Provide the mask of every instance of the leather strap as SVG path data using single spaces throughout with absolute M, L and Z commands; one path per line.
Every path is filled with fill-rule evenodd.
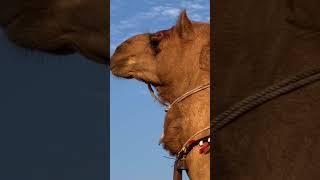
M 186 164 L 185 159 L 178 159 L 175 161 L 174 168 L 174 173 L 173 180 L 182 180 L 182 173 L 184 169 L 188 174 L 188 169 Z

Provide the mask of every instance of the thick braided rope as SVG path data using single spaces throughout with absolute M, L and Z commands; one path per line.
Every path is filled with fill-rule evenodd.
M 312 83 L 316 81 L 320 80 L 320 68 L 317 68 L 309 70 L 297 74 L 293 76 L 271 86 L 253 95 L 248 97 L 232 106 L 221 114 L 214 118 L 210 126 L 203 129 L 199 131 L 190 137 L 186 142 L 181 149 L 178 154 L 182 154 L 189 140 L 201 133 L 212 128 L 214 133 L 218 130 L 230 123 L 238 117 L 247 112 L 262 104 L 279 96 L 283 95 L 292 91 L 299 88 Z
M 285 80 L 275 84 L 256 94 L 248 97 L 233 106 L 215 118 L 213 120 L 213 124 L 209 127 L 213 127 L 214 132 L 230 123 L 235 119 L 241 115 L 266 102 L 279 96 L 290 92 L 294 90 L 316 81 L 320 80 L 320 68 L 316 68 L 311 70 L 305 71 Z

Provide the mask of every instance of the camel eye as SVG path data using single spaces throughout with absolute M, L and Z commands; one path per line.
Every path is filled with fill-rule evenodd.
M 160 41 L 155 39 L 151 39 L 150 42 L 151 47 L 155 49 L 156 47 L 157 49 L 160 43 Z
M 150 45 L 153 50 L 154 50 L 155 54 L 158 54 L 160 51 L 159 45 L 161 41 L 162 37 L 162 33 L 160 34 L 161 33 L 157 33 L 155 34 L 154 34 L 150 36 Z

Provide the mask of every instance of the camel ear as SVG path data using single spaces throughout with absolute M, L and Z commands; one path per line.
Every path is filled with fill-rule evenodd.
M 203 46 L 201 52 L 200 51 L 199 63 L 200 69 L 206 71 L 210 71 L 210 44 L 208 44 Z
M 187 15 L 186 10 L 183 10 L 180 14 L 180 15 L 176 24 L 176 28 L 177 32 L 182 39 L 190 39 L 192 38 L 194 34 L 193 30 L 192 23 L 189 19 Z

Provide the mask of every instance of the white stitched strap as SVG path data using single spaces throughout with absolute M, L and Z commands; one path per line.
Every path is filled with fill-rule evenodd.
M 187 92 L 173 101 L 172 103 L 167 106 L 165 110 L 166 112 L 171 109 L 172 106 L 177 103 L 181 101 L 191 95 L 198 92 L 210 87 L 210 83 L 205 85 L 204 85 L 191 90 Z
M 148 88 L 152 97 L 156 99 L 158 102 L 164 106 L 165 106 L 165 112 L 166 112 L 171 109 L 172 106 L 177 103 L 183 100 L 189 96 L 193 94 L 208 88 L 210 87 L 210 83 L 206 84 L 202 86 L 200 86 L 187 92 L 173 101 L 171 104 L 168 104 L 163 101 L 155 95 L 153 90 L 151 84 L 148 84 Z

